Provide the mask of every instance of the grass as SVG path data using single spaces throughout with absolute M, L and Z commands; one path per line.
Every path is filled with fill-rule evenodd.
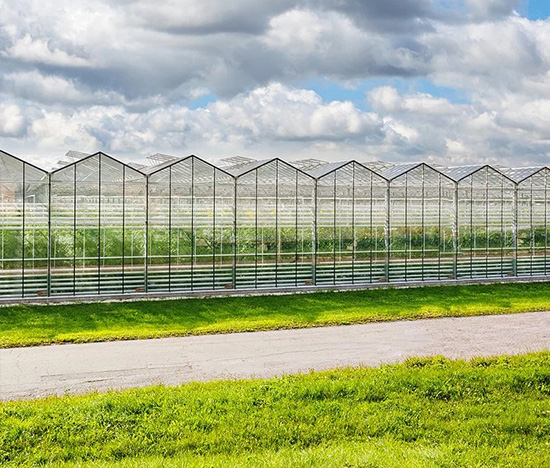
M 155 387 L 127 391 L 16 402 L 0 403 L 0 463 L 7 467 L 43 466 L 68 467 L 326 467 L 417 468 L 444 467 L 550 467 L 550 351 L 512 357 L 480 358 L 469 361 L 452 361 L 442 358 L 410 359 L 403 364 L 385 366 L 375 369 L 347 369 L 267 380 L 232 381 L 188 384 L 173 388 Z
M 348 292 L 333 292 L 272 296 L 261 296 L 107 303 L 96 303 L 46 306 L 42 305 L 19 305 L 0 308 L 0 347 L 30 346 L 72 342 L 77 343 L 99 341 L 152 338 L 198 334 L 239 332 L 259 330 L 350 324 L 357 323 L 452 316 L 516 313 L 530 311 L 550 310 L 550 283 L 512 283 L 485 285 L 427 287 L 404 289 L 376 289 Z

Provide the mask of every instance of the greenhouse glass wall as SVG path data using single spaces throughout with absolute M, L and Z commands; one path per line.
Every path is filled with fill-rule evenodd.
M 146 179 L 144 175 L 132 168 L 102 153 L 90 156 L 52 172 L 50 176 L 49 243 L 50 250 L 48 280 L 48 288 L 44 293 L 48 295 L 61 295 L 122 293 L 136 291 L 143 287 L 145 281 Z
M 502 172 L 488 166 L 467 166 L 447 169 L 446 173 L 457 183 L 457 193 L 456 276 L 459 279 L 463 278 L 502 277 L 517 275 L 516 265 L 517 251 L 515 247 L 517 243 L 517 226 L 516 219 L 518 210 L 516 193 L 517 185 Z
M 389 181 L 389 211 L 388 215 L 389 231 L 389 252 L 388 281 L 417 281 L 451 279 L 455 278 L 454 265 L 454 257 L 455 251 L 453 246 L 454 210 L 453 200 L 455 183 L 445 175 L 424 163 L 396 165 L 381 172 Z
M 259 161 L 234 156 L 215 165 L 195 156 L 178 158 L 155 154 L 150 165 L 122 162 L 103 153 L 81 155 L 49 172 L 0 150 L 0 298 L 20 298 L 111 295 L 145 293 L 164 294 L 198 291 L 330 287 L 430 281 L 434 282 L 495 278 L 546 277 L 549 273 L 550 168 L 542 167 L 507 168 L 484 165 L 446 167 L 417 163 L 400 164 L 352 161 L 328 162 L 312 159 L 288 162 L 277 158 Z

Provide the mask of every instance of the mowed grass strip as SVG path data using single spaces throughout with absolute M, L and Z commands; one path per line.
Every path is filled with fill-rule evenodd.
M 30 346 L 72 342 L 77 343 L 99 341 L 153 338 L 205 334 L 349 324 L 408 319 L 514 313 L 530 311 L 550 310 L 550 282 L 538 283 L 513 283 L 486 285 L 424 287 L 404 289 L 391 288 L 344 292 L 332 292 L 268 296 L 182 299 L 176 300 L 77 304 L 65 305 L 20 305 L 0 308 L 0 347 Z
M 410 359 L 403 364 L 385 366 L 377 369 L 347 369 L 267 380 L 227 381 L 188 384 L 173 388 L 157 387 L 127 391 L 0 404 L 0 462 L 3 466 L 124 467 L 214 466 L 249 467 L 489 467 L 550 467 L 550 352 L 542 352 L 523 356 L 474 359 L 470 362 L 452 361 L 442 358 Z

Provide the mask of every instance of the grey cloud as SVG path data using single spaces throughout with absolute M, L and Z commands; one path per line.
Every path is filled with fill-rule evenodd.
M 235 0 L 231 1 L 209 0 L 197 1 L 182 1 L 157 3 L 148 1 L 131 2 L 123 5 L 124 14 L 128 15 L 131 22 L 143 27 L 176 34 L 195 35 L 203 35 L 223 33 L 254 34 L 260 34 L 266 27 L 271 17 L 290 8 L 295 4 L 295 0 L 272 0 L 268 2 L 260 2 L 256 0 Z
M 510 15 L 513 11 L 521 6 L 521 0 L 465 0 L 466 5 L 471 15 L 474 20 L 495 20 Z
M 151 1 L 97 3 L 98 12 L 105 11 L 106 22 L 68 29 L 80 31 L 75 37 L 64 33 L 63 27 L 71 26 L 71 8 L 87 8 L 77 0 L 56 15 L 35 16 L 48 7 L 35 0 L 27 0 L 19 4 L 11 4 L 12 21 L 18 22 L 18 33 L 4 34 L 4 60 L 26 71 L 30 65 L 45 74 L 59 75 L 77 81 L 92 90 L 112 91 L 123 95 L 129 100 L 160 94 L 180 99 L 175 90 L 203 86 L 222 96 L 229 96 L 275 80 L 298 81 L 319 75 L 345 79 L 392 75 L 407 76 L 425 73 L 426 51 L 415 36 L 418 32 L 415 25 L 431 20 L 433 16 L 430 2 L 426 0 L 344 2 L 327 0 L 318 3 L 301 0 L 278 0 L 267 2 L 244 0 L 229 2 L 218 0 L 161 3 Z M 296 60 L 291 51 L 265 46 L 262 41 L 271 22 L 280 15 L 297 8 L 309 8 L 321 15 L 334 11 L 347 18 L 366 34 L 377 36 L 376 43 L 350 38 L 343 51 L 337 43 L 327 50 L 320 48 L 316 53 Z M 23 57 L 7 49 L 28 38 L 43 49 L 42 55 L 51 54 L 51 58 L 37 56 Z M 396 34 L 391 24 L 401 23 L 408 34 Z M 409 54 L 406 64 L 401 63 L 400 55 Z M 333 39 L 328 33 L 324 39 L 325 45 Z M 344 40 L 345 30 L 339 40 Z
M 352 0 L 348 1 L 338 0 L 323 0 L 319 3 L 326 8 L 341 12 L 349 16 L 359 25 L 367 29 L 385 32 L 404 33 L 409 34 L 433 29 L 430 20 L 445 18 L 433 6 L 431 0 L 396 0 L 372 1 Z M 319 2 L 304 2 L 315 9 Z

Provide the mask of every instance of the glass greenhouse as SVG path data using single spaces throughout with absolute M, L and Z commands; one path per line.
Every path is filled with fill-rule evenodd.
M 239 157 L 225 159 L 216 166 L 195 156 L 179 158 L 155 155 L 151 165 L 126 164 L 103 153 L 81 155 L 49 172 L 0 150 L 0 297 L 20 297 L 158 293 L 267 288 L 290 288 L 511 277 L 546 276 L 550 271 L 548 221 L 550 213 L 550 169 L 545 167 L 507 168 L 484 165 L 455 167 L 434 166 L 423 163 L 400 164 L 350 161 L 328 163 L 313 159 L 290 163 L 277 158 L 260 161 Z

